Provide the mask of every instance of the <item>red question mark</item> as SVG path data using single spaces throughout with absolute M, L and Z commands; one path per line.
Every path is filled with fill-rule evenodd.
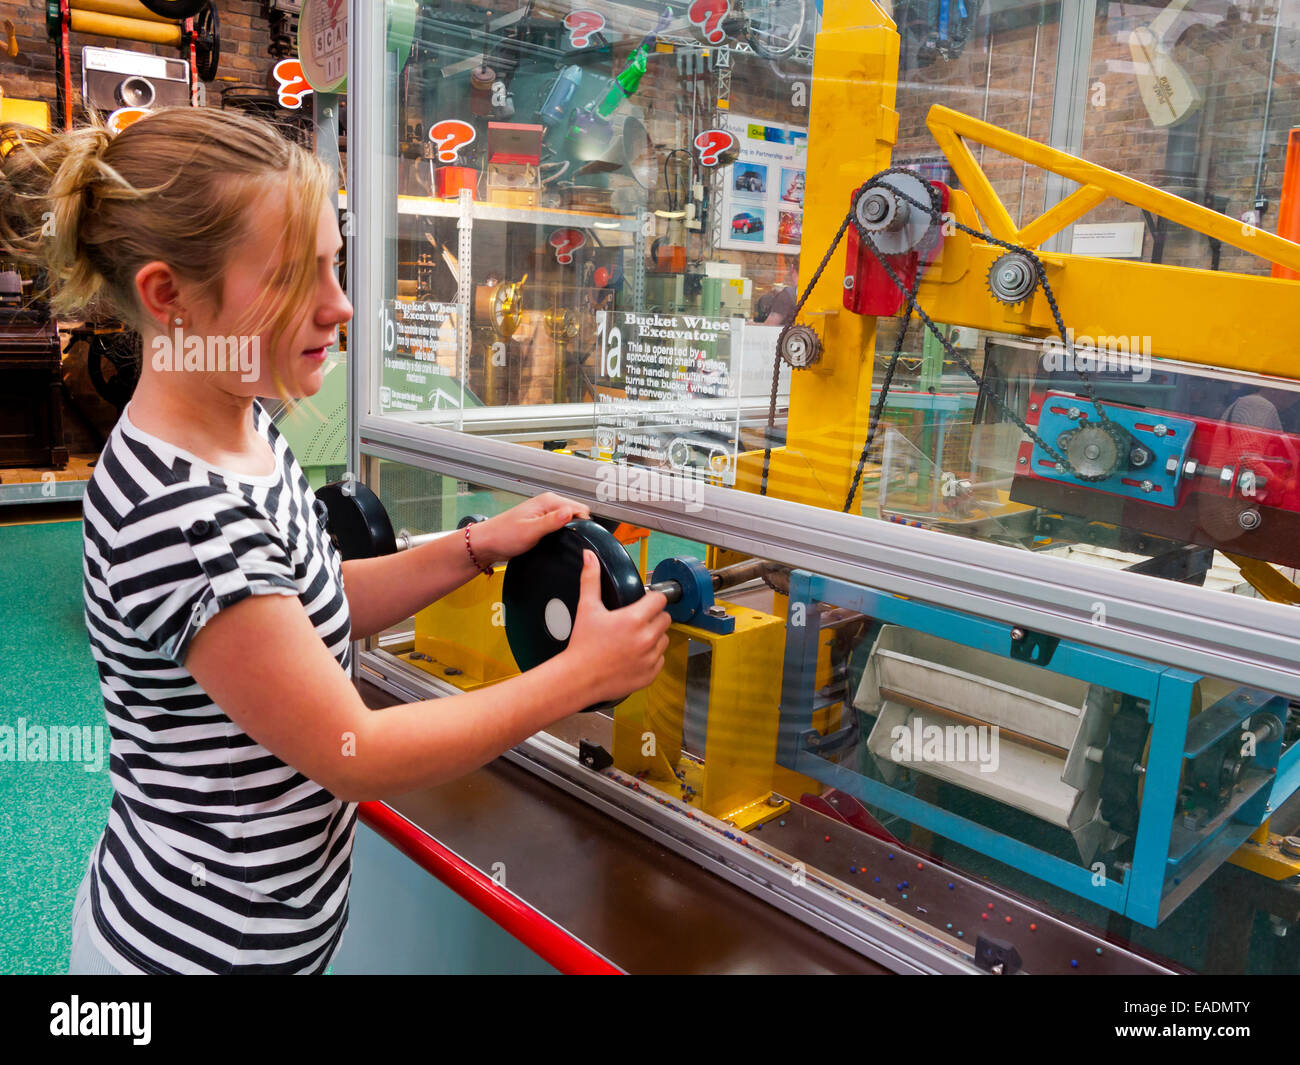
M 429 129 L 429 139 L 439 145 L 437 156 L 438 162 L 453 163 L 457 161 L 459 150 L 476 139 L 476 131 L 472 125 L 464 121 L 456 119 L 441 120 Z
M 300 108 L 303 96 L 314 91 L 304 76 L 300 60 L 287 58 L 276 63 L 272 73 L 278 84 L 277 94 L 279 103 L 286 108 Z
M 591 37 L 605 27 L 605 17 L 597 12 L 586 10 L 578 10 L 572 12 L 565 17 L 563 23 L 570 31 L 570 46 L 574 48 L 583 48 L 587 46 Z
M 701 165 L 707 168 L 717 167 L 721 155 L 731 150 L 737 144 L 734 135 L 724 130 L 716 129 L 709 129 L 697 135 L 693 143 L 698 152 Z
M 688 11 L 688 18 L 691 24 L 700 28 L 705 40 L 714 45 L 720 44 L 727 37 L 725 32 L 720 26 L 729 12 L 729 0 L 694 0 Z
M 567 265 L 573 262 L 573 252 L 586 244 L 586 237 L 581 231 L 569 228 L 554 230 L 549 237 L 548 244 L 556 249 L 556 262 L 562 265 Z

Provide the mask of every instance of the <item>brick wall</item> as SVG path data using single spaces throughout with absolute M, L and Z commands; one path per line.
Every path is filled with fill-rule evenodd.
M 54 111 L 56 96 L 55 54 L 53 41 L 46 34 L 45 16 L 46 0 L 0 0 L 0 31 L 6 19 L 13 23 L 20 54 L 14 59 L 0 48 L 0 86 L 8 96 L 30 99 L 45 99 Z M 217 8 L 221 30 L 221 54 L 218 76 L 223 79 L 208 84 L 208 104 L 219 107 L 223 87 L 240 83 L 264 88 L 272 62 L 268 52 L 268 28 L 256 0 L 218 0 Z M 88 45 L 121 48 L 144 53 L 172 57 L 178 56 L 177 48 L 75 33 L 70 35 L 71 69 L 74 109 L 80 105 L 81 47 Z

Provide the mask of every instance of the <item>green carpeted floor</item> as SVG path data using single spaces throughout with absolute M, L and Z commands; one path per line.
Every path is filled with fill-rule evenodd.
M 16 750 L 0 762 L 0 973 L 53 973 L 67 970 L 72 904 L 91 851 L 105 823 L 111 792 L 107 766 L 108 740 L 96 673 L 84 630 L 82 598 L 82 526 L 80 520 L 0 527 L 0 724 L 18 730 L 21 718 L 29 741 L 34 727 L 69 726 L 101 729 L 101 766 L 92 772 L 80 761 L 18 761 Z M 29 743 L 23 753 L 41 753 Z

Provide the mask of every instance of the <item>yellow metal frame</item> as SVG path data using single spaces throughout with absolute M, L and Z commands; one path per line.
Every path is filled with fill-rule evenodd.
M 1078 335 L 1101 340 L 1116 337 L 1150 337 L 1150 351 L 1186 362 L 1264 374 L 1300 377 L 1294 358 L 1293 324 L 1300 319 L 1300 283 L 1266 277 L 1067 254 L 1041 253 L 1064 321 Z M 1300 269 L 1300 245 L 1091 163 L 939 105 L 930 110 L 927 125 L 965 189 L 951 201 L 952 212 L 962 224 L 977 225 L 980 218 L 990 236 L 1034 250 L 1110 197 L 1282 266 Z M 1056 330 L 1042 289 L 1022 304 L 1011 308 L 992 299 L 985 284 L 991 265 L 1006 250 L 959 232 L 945 238 L 941 261 L 956 251 L 964 269 L 932 268 L 919 289 L 920 303 L 935 320 L 1026 336 L 1044 336 Z M 969 141 L 1078 183 L 1081 187 L 1049 210 L 1017 227 L 970 149 Z
M 414 655 L 407 658 L 412 664 L 466 691 L 472 690 L 518 674 L 518 670 L 506 637 L 502 590 L 506 567 L 497 565 L 489 577 L 470 581 L 415 614 L 415 634 Z
M 649 688 L 625 701 L 614 710 L 614 764 L 619 770 L 641 776 L 656 787 L 691 802 L 706 813 L 745 829 L 779 814 L 788 804 L 771 805 L 777 740 L 785 631 L 783 619 L 735 605 L 721 604 L 735 620 L 735 632 L 724 635 L 681 623 L 671 627 L 664 668 Z M 706 745 L 702 764 L 683 756 L 689 655 L 692 641 L 707 647 L 710 655 L 706 717 Z

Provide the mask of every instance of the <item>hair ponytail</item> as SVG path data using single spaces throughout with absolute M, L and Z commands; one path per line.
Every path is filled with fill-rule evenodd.
M 51 133 L 10 123 L 0 126 L 0 245 L 6 254 L 46 275 L 53 313 L 57 316 L 93 316 L 113 309 L 100 307 L 107 264 L 82 243 L 81 236 L 88 215 L 106 195 L 140 196 L 102 160 L 113 136 L 96 115 L 91 124 L 62 133 Z

